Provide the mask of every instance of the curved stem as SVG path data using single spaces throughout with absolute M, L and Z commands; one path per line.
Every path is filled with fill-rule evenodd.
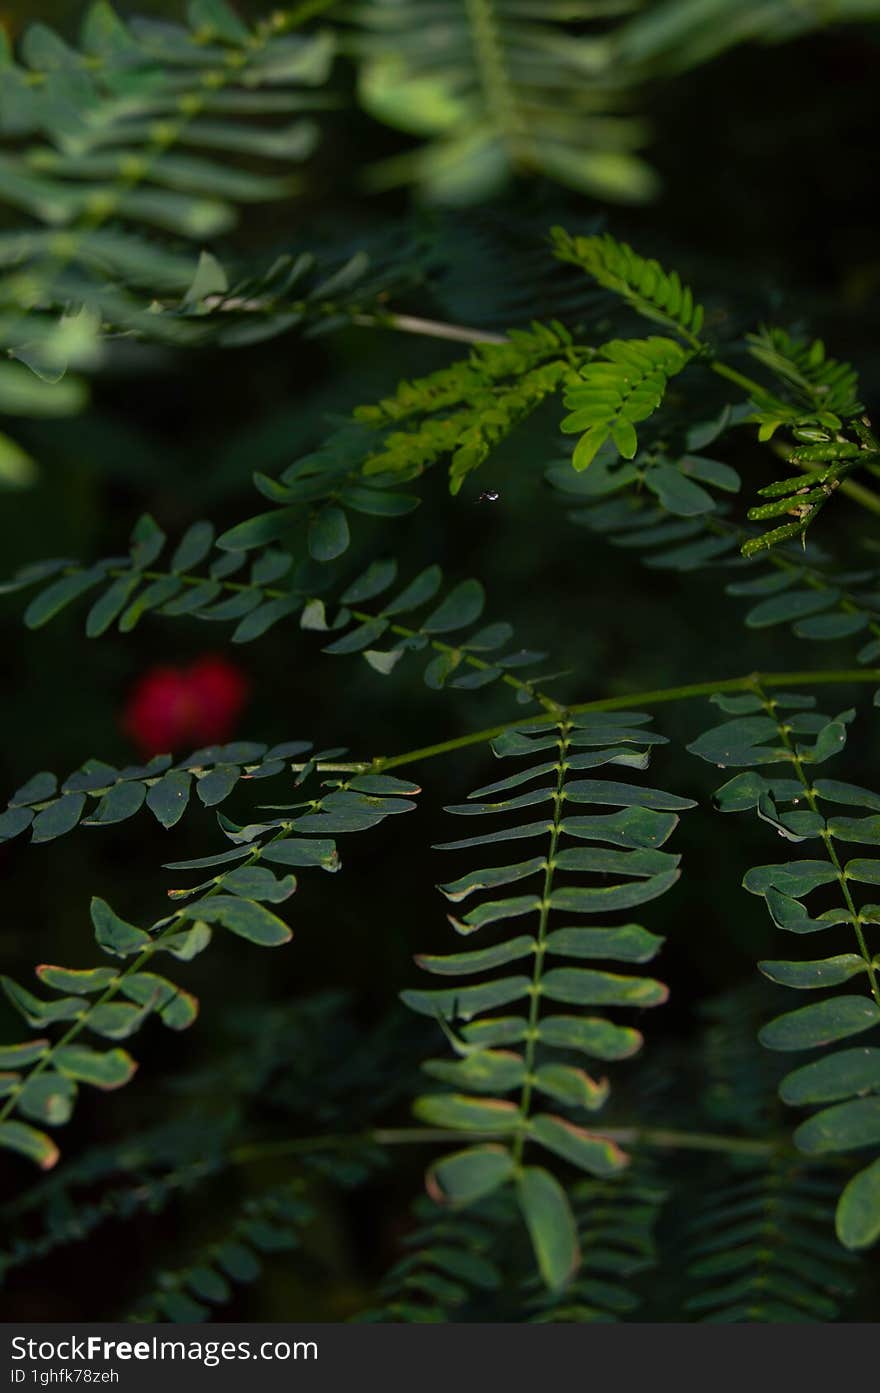
M 578 714 L 590 711 L 626 710 L 709 696 L 715 693 L 754 692 L 756 683 L 769 687 L 832 685 L 851 683 L 880 683 L 880 668 L 766 673 L 755 673 L 736 678 L 720 679 L 674 687 L 637 692 L 621 696 L 567 705 L 562 714 Z M 484 744 L 509 730 L 517 729 L 526 724 L 534 725 L 558 721 L 558 715 L 525 717 L 396 755 L 375 757 L 365 768 L 378 772 L 450 753 L 471 745 Z

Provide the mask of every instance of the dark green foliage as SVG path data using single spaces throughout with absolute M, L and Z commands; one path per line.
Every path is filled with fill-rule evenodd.
M 420 955 L 418 964 L 432 974 L 467 977 L 516 963 L 514 975 L 442 990 L 407 990 L 403 999 L 412 1009 L 441 1021 L 464 1020 L 459 1035 L 444 1026 L 457 1061 L 428 1060 L 425 1070 L 455 1090 L 417 1099 L 415 1114 L 430 1124 L 479 1135 L 488 1131 L 506 1144 L 477 1145 L 436 1162 L 428 1176 L 429 1191 L 446 1203 L 467 1202 L 513 1180 L 543 1276 L 552 1289 L 564 1285 L 578 1261 L 577 1243 L 564 1194 L 545 1170 L 522 1165 L 524 1150 L 532 1144 L 600 1178 L 614 1175 L 627 1164 L 627 1157 L 602 1134 L 582 1125 L 606 1103 L 609 1083 L 568 1062 L 572 1051 L 605 1062 L 637 1052 L 642 1036 L 630 1026 L 615 1025 L 601 1014 L 604 1007 L 651 1007 L 666 1000 L 667 989 L 654 979 L 584 966 L 558 966 L 558 960 L 643 964 L 654 958 L 663 940 L 633 923 L 607 927 L 559 927 L 559 916 L 603 915 L 633 908 L 659 896 L 678 879 L 678 856 L 659 850 L 677 825 L 676 810 L 694 806 L 687 800 L 633 783 L 571 777 L 577 771 L 618 764 L 643 770 L 656 735 L 644 729 L 647 716 L 625 713 L 589 714 L 559 723 L 510 730 L 492 743 L 497 756 L 539 757 L 540 763 L 474 792 L 470 801 L 447 810 L 464 816 L 514 815 L 514 824 L 444 845 L 447 851 L 497 845 L 511 839 L 542 843 L 532 859 L 464 875 L 440 889 L 456 904 L 476 891 L 514 884 L 532 889 L 508 898 L 483 900 L 450 923 L 465 938 L 494 925 L 529 917 L 534 933 L 514 931 L 496 944 L 446 956 Z M 485 1011 L 527 1002 L 524 1013 L 485 1018 Z M 514 790 L 541 778 L 537 787 L 489 802 L 476 800 Z M 545 816 L 517 826 L 516 816 L 525 807 Z M 559 1005 L 589 1008 L 588 1014 L 556 1014 Z M 619 809 L 579 815 L 581 806 Z
M 880 1240 L 880 795 L 865 720 L 855 721 L 860 692 L 880 687 L 880 570 L 853 508 L 879 513 L 880 448 L 865 403 L 877 366 L 855 342 L 865 386 L 805 325 L 796 296 L 762 296 L 724 268 L 684 254 L 685 275 L 659 234 L 657 259 L 607 231 L 598 210 L 527 186 L 529 176 L 636 202 L 654 193 L 632 107 L 652 78 L 684 71 L 747 39 L 780 40 L 824 17 L 785 4 L 593 4 L 593 0 L 318 0 L 254 20 L 244 2 L 191 0 L 183 22 L 119 18 L 102 0 L 88 9 L 77 38 L 37 21 L 0 49 L 0 409 L 47 462 L 34 509 L 41 546 L 10 536 L 13 575 L 0 592 L 23 592 L 24 645 L 9 661 L 24 678 L 9 724 L 9 788 L 0 841 L 16 876 L 36 843 L 44 898 L 23 896 L 22 933 L 39 935 L 1 978 L 11 1017 L 26 1024 L 0 1047 L 0 1162 L 13 1179 L 50 1170 L 4 1203 L 0 1274 L 9 1286 L 106 1244 L 144 1244 L 146 1268 L 99 1298 L 136 1322 L 310 1315 L 316 1287 L 336 1284 L 322 1319 L 569 1322 L 845 1320 L 871 1285 L 864 1253 Z M 128 763 L 126 729 L 72 751 L 65 701 L 81 674 L 70 620 L 78 604 L 97 686 L 127 684 L 141 659 L 225 643 L 253 688 L 256 740 L 229 738 Z M 21 768 L 17 718 L 46 640 L 64 654 L 43 754 Z M 392 213 L 364 192 L 337 219 L 336 184 L 350 175 L 372 193 L 408 184 L 452 214 Z M 22 487 L 32 466 L 24 446 L 0 435 L 0 482 Z M 439 836 L 448 928 L 418 894 L 435 870 L 425 846 Z M 95 877 L 88 952 L 63 876 Z M 50 431 L 52 420 L 96 405 L 73 446 Z M 711 728 L 668 706 L 711 695 Z M 354 889 L 337 898 L 347 834 L 373 833 L 346 859 Z M 167 904 L 149 910 L 147 871 L 161 859 Z M 649 567 L 648 583 L 617 596 L 628 560 Z M 511 180 L 510 202 L 458 212 Z M 97 504 L 103 458 L 114 454 L 112 496 Z M 755 815 L 735 840 L 714 812 Z M 404 141 L 349 118 L 357 102 Z M 725 770 L 712 810 L 705 765 Z M 648 253 L 653 237 L 644 223 L 625 233 Z M 444 801 L 456 836 L 429 821 Z
M 779 693 L 767 695 L 756 682 L 753 695 L 716 703 L 735 717 L 705 734 L 689 747 L 693 753 L 722 767 L 746 768 L 717 790 L 714 800 L 721 812 L 753 811 L 788 842 L 809 842 L 813 857 L 753 868 L 744 877 L 744 888 L 764 897 L 770 917 L 779 929 L 796 934 L 826 933 L 832 925 L 849 925 L 854 951 L 823 958 L 761 961 L 758 967 L 769 980 L 810 993 L 842 986 L 840 993 L 814 1000 L 766 1023 L 758 1036 L 768 1049 L 794 1053 L 798 1062 L 808 1052 L 860 1036 L 858 1049 L 843 1049 L 820 1059 L 811 1056 L 784 1076 L 778 1088 L 784 1101 L 800 1106 L 832 1104 L 801 1123 L 794 1134 L 794 1144 L 809 1156 L 867 1150 L 867 1165 L 846 1186 L 837 1207 L 837 1235 L 846 1248 L 864 1248 L 876 1241 L 880 1216 L 876 1206 L 876 1151 L 880 1143 L 880 1110 L 874 1097 L 864 1095 L 875 1088 L 874 1056 L 880 1054 L 865 1037 L 880 1024 L 877 965 L 865 938 L 880 911 L 873 905 L 857 905 L 849 884 L 876 884 L 880 878 L 880 864 L 868 858 L 847 856 L 846 844 L 880 842 L 880 824 L 872 811 L 878 795 L 856 785 L 815 776 L 812 770 L 843 750 L 851 710 L 831 718 L 814 711 L 815 698 Z M 837 903 L 817 913 L 802 903 L 806 895 L 832 883 L 837 889 Z M 765 765 L 786 765 L 788 777 L 777 778 L 756 772 Z M 868 813 L 861 816 L 837 814 L 839 807 Z
M 405 1255 L 391 1267 L 379 1292 L 383 1304 L 360 1315 L 359 1321 L 374 1323 L 381 1322 L 432 1323 L 462 1318 L 462 1308 L 499 1288 L 502 1282 L 501 1274 L 491 1257 L 498 1231 L 511 1223 L 512 1210 L 502 1197 L 496 1197 L 464 1215 L 443 1212 L 423 1196 L 415 1203 L 413 1215 L 417 1226 L 404 1239 Z

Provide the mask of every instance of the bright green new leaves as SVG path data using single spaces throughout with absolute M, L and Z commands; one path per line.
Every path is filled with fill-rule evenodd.
M 631 459 L 637 454 L 638 442 L 635 426 L 653 413 L 661 403 L 669 380 L 685 367 L 691 355 L 672 339 L 653 337 L 640 340 L 615 340 L 603 345 L 595 357 L 580 370 L 581 381 L 568 386 L 563 399 L 570 412 L 560 424 L 563 432 L 579 434 L 572 461 L 576 471 L 587 469 L 601 448 L 610 440 L 622 458 Z
M 759 422 L 759 440 L 769 440 L 781 426 L 788 426 L 797 442 L 786 458 L 789 463 L 802 466 L 807 473 L 797 473 L 759 489 L 759 496 L 771 500 L 749 509 L 748 518 L 759 521 L 784 519 L 769 531 L 743 542 L 742 553 L 749 557 L 805 533 L 808 527 L 847 476 L 878 457 L 880 449 L 865 420 L 857 419 L 863 409 L 857 395 L 858 378 L 851 366 L 826 357 L 823 342 L 795 339 L 784 330 L 763 328 L 758 334 L 747 336 L 751 354 L 772 372 L 783 388 L 784 399 L 762 389 L 753 392 L 754 411 L 750 419 Z
M 690 288 L 683 286 L 676 272 L 666 273 L 657 261 L 644 259 L 625 243 L 619 243 L 611 236 L 573 237 L 557 226 L 551 233 L 554 253 L 560 259 L 580 267 L 600 285 L 616 293 L 641 314 L 680 334 L 693 347 L 698 347 L 704 315 L 702 306 L 695 304 Z
M 779 327 L 762 327 L 758 333 L 746 336 L 753 357 L 769 369 L 787 390 L 792 404 L 777 415 L 772 404 L 760 402 L 758 415 L 765 435 L 770 434 L 775 425 L 813 423 L 830 431 L 839 429 L 844 419 L 858 415 L 863 409 L 858 397 L 858 377 L 851 365 L 827 357 L 823 341 L 798 339 Z
M 555 321 L 549 325 L 534 323 L 529 330 L 512 330 L 503 343 L 476 345 L 467 357 L 424 378 L 401 383 L 394 396 L 356 410 L 355 419 L 383 434 L 371 446 L 364 467 L 364 477 L 380 484 L 383 478 L 413 479 L 445 457 L 450 459 L 450 492 L 457 495 L 467 475 L 482 465 L 494 449 L 550 395 L 573 376 L 572 365 L 588 351 L 574 347 L 570 332 Z
M 688 749 L 710 763 L 750 768 L 727 782 L 714 796 L 721 812 L 752 811 L 789 843 L 811 840 L 816 854 L 789 862 L 753 867 L 742 881 L 749 892 L 763 896 L 775 926 L 787 933 L 818 935 L 837 929 L 836 944 L 845 930 L 850 950 L 819 958 L 762 960 L 758 968 L 772 981 L 812 995 L 827 989 L 846 988 L 776 1017 L 761 1028 L 758 1038 L 767 1049 L 784 1052 L 816 1051 L 867 1035 L 867 1040 L 805 1062 L 786 1074 L 779 1087 L 781 1099 L 792 1106 L 820 1105 L 794 1132 L 795 1145 L 809 1155 L 880 1149 L 880 958 L 870 945 L 880 913 L 873 904 L 858 906 L 852 892 L 857 884 L 880 884 L 880 861 L 864 858 L 847 859 L 845 843 L 855 841 L 878 845 L 877 811 L 880 795 L 849 782 L 813 777 L 813 767 L 841 751 L 851 711 L 830 719 L 812 709 L 813 701 L 782 692 L 769 698 L 759 691 L 738 698 L 714 697 L 714 701 L 735 718 L 697 738 Z M 846 1247 L 867 1247 L 880 1236 L 880 1192 L 874 1160 L 846 1186 L 837 1208 L 837 1234 Z M 765 594 L 749 618 L 754 627 L 817 611 L 827 599 L 822 593 L 794 591 L 757 586 L 750 593 Z M 813 912 L 802 901 L 827 887 L 836 903 Z M 755 766 L 785 762 L 787 776 L 776 779 L 755 772 Z M 865 809 L 864 817 L 840 816 L 835 809 L 839 806 Z
M 462 918 L 449 918 L 457 934 L 486 936 L 490 941 L 463 952 L 417 956 L 421 968 L 443 978 L 464 977 L 465 985 L 402 993 L 409 1007 L 442 1023 L 456 1059 L 427 1061 L 424 1069 L 456 1091 L 419 1097 L 414 1110 L 424 1122 L 466 1133 L 493 1133 L 492 1146 L 482 1144 L 437 1161 L 427 1176 L 431 1194 L 462 1205 L 499 1190 L 512 1178 L 544 1282 L 554 1289 L 569 1278 L 577 1262 L 576 1228 L 564 1193 L 549 1172 L 522 1164 L 524 1149 L 536 1147 L 595 1177 L 614 1177 L 629 1160 L 611 1140 L 571 1120 L 600 1111 L 609 1093 L 608 1082 L 570 1063 L 571 1050 L 600 1061 L 631 1056 L 642 1042 L 638 1031 L 594 1015 L 596 1008 L 644 1008 L 664 1002 L 667 989 L 654 979 L 607 970 L 606 966 L 567 966 L 566 959 L 630 963 L 651 961 L 663 940 L 634 923 L 585 927 L 565 920 L 608 914 L 657 898 L 678 879 L 678 857 L 655 848 L 668 837 L 690 801 L 635 782 L 575 776 L 580 770 L 618 764 L 623 756 L 631 767 L 644 768 L 657 736 L 645 727 L 650 718 L 637 713 L 584 713 L 554 726 L 544 723 L 507 731 L 492 743 L 498 757 L 527 757 L 531 762 L 515 774 L 477 789 L 466 802 L 447 809 L 457 816 L 505 818 L 493 832 L 446 845 L 448 851 L 530 837 L 544 841 L 544 855 L 462 875 L 440 889 L 453 902 L 481 896 Z M 545 806 L 544 820 L 523 826 L 508 821 L 524 807 Z M 612 814 L 569 816 L 568 804 L 619 808 Z M 531 893 L 491 899 L 504 885 L 528 881 Z M 498 1016 L 498 1009 L 522 1002 L 520 1015 Z M 563 1110 L 559 1115 L 538 1109 L 542 1099 Z M 579 1009 L 569 1015 L 552 1014 L 559 1003 Z M 476 801 L 489 795 L 503 795 L 492 803 Z M 503 797 L 535 781 L 535 788 Z

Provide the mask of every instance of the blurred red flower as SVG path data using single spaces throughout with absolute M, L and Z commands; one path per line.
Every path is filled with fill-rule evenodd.
M 123 727 L 145 757 L 226 741 L 233 735 L 236 723 L 249 695 L 249 684 L 243 673 L 221 656 L 205 656 L 186 667 L 157 666 L 150 669 L 135 683 L 123 711 Z

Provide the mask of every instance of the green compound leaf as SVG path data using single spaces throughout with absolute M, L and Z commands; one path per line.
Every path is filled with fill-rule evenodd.
M 691 355 L 672 339 L 654 337 L 640 340 L 617 340 L 604 344 L 597 352 L 597 356 L 581 369 L 582 382 L 567 389 L 564 400 L 571 413 L 562 420 L 561 429 L 567 433 L 583 432 L 575 448 L 572 462 L 576 471 L 586 470 L 605 443 L 612 440 L 619 454 L 628 460 L 635 457 L 638 447 L 635 426 L 653 413 L 661 403 L 669 380 L 685 367 Z M 683 489 L 701 494 L 703 490 L 682 480 Z

